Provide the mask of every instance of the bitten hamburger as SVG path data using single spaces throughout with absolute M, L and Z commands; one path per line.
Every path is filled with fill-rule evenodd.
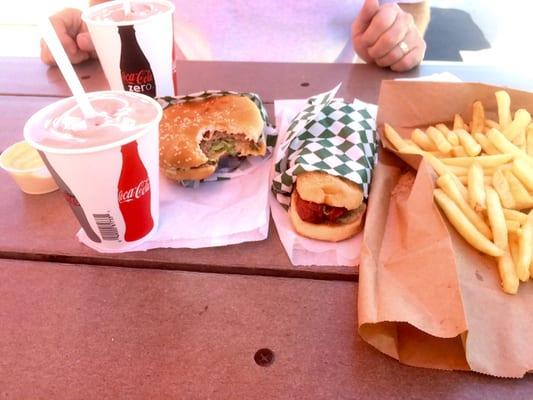
M 266 153 L 266 144 L 263 132 L 264 128 L 264 123 L 258 108 L 248 97 L 236 95 L 226 95 L 201 100 L 185 102 L 171 105 L 164 110 L 160 126 L 160 167 L 168 178 L 176 180 L 199 180 L 207 177 L 215 172 L 220 158 L 227 155 L 232 156 L 260 156 Z
M 363 200 L 364 196 L 360 187 L 354 182 L 322 172 L 305 172 L 298 175 L 291 197 L 291 201 L 289 209 L 289 216 L 295 230 L 300 234 L 309 238 L 334 242 L 341 241 L 353 236 L 362 230 L 366 206 Z

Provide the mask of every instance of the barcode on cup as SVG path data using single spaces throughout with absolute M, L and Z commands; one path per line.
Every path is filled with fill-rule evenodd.
M 115 241 L 119 239 L 119 234 L 113 218 L 110 214 L 93 214 L 93 216 L 100 232 L 102 239 L 108 241 Z

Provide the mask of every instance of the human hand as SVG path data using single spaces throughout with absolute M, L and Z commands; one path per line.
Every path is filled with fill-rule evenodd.
M 404 11 L 396 3 L 388 3 L 380 6 L 377 0 L 366 0 L 359 14 L 352 25 L 352 40 L 354 49 L 361 58 L 369 63 L 374 63 L 381 67 L 389 67 L 395 71 L 406 71 L 412 69 L 422 61 L 426 48 L 426 43 L 416 26 L 412 15 Z
M 71 8 L 67 8 L 50 17 L 53 26 L 71 62 L 74 64 L 80 63 L 90 58 L 96 58 L 96 52 L 85 23 L 81 20 L 81 10 Z M 55 61 L 51 53 L 43 39 L 41 39 L 41 60 L 48 65 L 55 65 Z

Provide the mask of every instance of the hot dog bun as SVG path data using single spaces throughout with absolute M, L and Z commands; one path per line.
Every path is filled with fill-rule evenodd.
M 314 239 L 336 242 L 349 238 L 360 232 L 363 228 L 366 205 L 363 201 L 363 193 L 359 186 L 351 181 L 321 172 L 306 172 L 298 175 L 294 189 L 291 195 L 291 201 L 289 209 L 289 217 L 296 232 L 303 236 Z M 342 214 L 335 219 L 334 213 Z

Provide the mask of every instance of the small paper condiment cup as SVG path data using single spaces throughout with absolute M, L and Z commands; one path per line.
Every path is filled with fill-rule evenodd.
M 33 148 L 25 141 L 21 141 L 12 145 L 0 154 L 0 167 L 9 172 L 12 177 L 22 191 L 28 194 L 42 194 L 51 192 L 57 190 L 58 186 L 43 162 L 37 151 Z

